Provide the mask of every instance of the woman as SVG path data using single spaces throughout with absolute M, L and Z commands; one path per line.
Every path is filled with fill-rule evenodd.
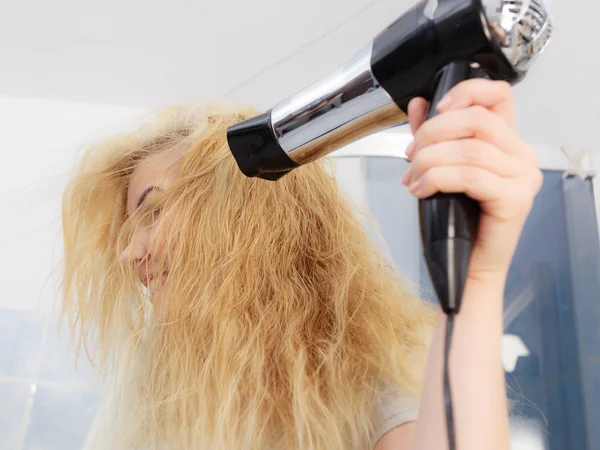
M 94 449 L 357 449 L 447 449 L 442 390 L 443 313 L 434 313 L 420 300 L 411 298 L 358 222 L 352 210 L 321 163 L 302 166 L 276 183 L 243 177 L 225 145 L 226 127 L 257 114 L 252 110 L 218 102 L 168 109 L 145 126 L 93 145 L 85 155 L 64 196 L 63 211 L 66 262 L 64 310 L 70 317 L 79 342 L 99 358 L 98 363 L 112 379 L 112 401 L 107 402 L 95 428 Z M 402 182 L 420 199 L 438 192 L 463 192 L 481 202 L 483 213 L 460 313 L 457 319 L 450 362 L 458 449 L 508 449 L 508 414 L 501 361 L 502 299 L 508 268 L 526 217 L 542 181 L 534 152 L 517 135 L 510 86 L 502 81 L 470 80 L 457 85 L 438 106 L 440 114 L 423 124 L 428 103 L 415 98 L 408 107 L 414 139 L 407 152 L 413 164 Z

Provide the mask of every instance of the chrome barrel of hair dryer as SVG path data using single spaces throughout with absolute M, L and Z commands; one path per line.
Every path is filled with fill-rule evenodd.
M 241 171 L 248 176 L 277 180 L 295 168 L 324 156 L 355 140 L 377 131 L 406 121 L 407 106 L 412 97 L 421 96 L 431 101 L 431 115 L 435 114 L 435 104 L 449 89 L 462 80 L 477 76 L 516 83 L 524 77 L 536 55 L 544 49 L 551 35 L 551 26 L 548 13 L 541 0 L 425 0 L 416 5 L 384 30 L 358 54 L 335 72 L 281 102 L 265 113 L 229 128 L 227 135 L 229 146 Z M 420 201 L 420 217 L 425 256 L 438 297 L 445 312 L 458 311 L 479 217 L 479 205 L 464 195 L 437 195 Z

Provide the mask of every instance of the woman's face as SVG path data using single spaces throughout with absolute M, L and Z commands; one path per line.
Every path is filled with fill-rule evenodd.
M 179 168 L 177 161 L 181 156 L 170 152 L 161 152 L 142 161 L 133 172 L 130 179 L 127 196 L 127 215 L 130 216 L 147 201 L 152 200 L 152 196 L 167 188 L 173 181 Z M 140 228 L 120 257 L 122 264 L 132 264 L 139 276 L 141 282 L 149 289 L 152 300 L 162 285 L 162 281 L 168 271 L 168 267 L 161 267 L 160 261 L 164 261 L 162 251 L 161 240 L 155 233 L 158 223 L 154 223 Z

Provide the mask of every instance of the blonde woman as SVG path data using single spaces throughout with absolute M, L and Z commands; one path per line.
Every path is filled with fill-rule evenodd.
M 276 183 L 244 177 L 238 169 L 226 145 L 226 127 L 255 115 L 257 111 L 223 102 L 209 102 L 165 109 L 137 130 L 100 141 L 86 151 L 64 195 L 63 218 L 66 259 L 64 312 L 70 317 L 77 341 L 96 357 L 97 366 L 110 381 L 110 396 L 97 419 L 90 447 L 96 449 L 291 449 L 314 450 L 351 449 L 447 449 L 442 390 L 443 315 L 407 293 L 399 278 L 367 236 L 335 182 L 320 162 L 300 167 Z M 522 226 L 542 181 L 533 151 L 517 136 L 511 90 L 506 83 L 472 79 L 456 86 L 439 106 L 440 115 L 423 124 L 427 104 L 422 98 L 411 101 L 409 115 L 415 140 L 408 150 L 413 165 L 404 180 L 415 197 L 425 197 L 437 192 L 464 192 L 482 203 L 483 215 L 461 312 L 457 319 L 450 364 L 459 450 L 508 449 L 508 414 L 500 352 L 503 290 L 508 269 Z

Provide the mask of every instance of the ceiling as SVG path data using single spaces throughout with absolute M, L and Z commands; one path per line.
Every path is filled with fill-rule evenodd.
M 334 69 L 369 41 L 383 28 L 413 4 L 415 0 L 304 0 L 300 2 L 281 0 L 226 0 L 211 2 L 196 0 L 109 0 L 90 2 L 70 0 L 5 2 L 0 22 L 0 96 L 58 99 L 77 102 L 109 104 L 143 108 L 197 98 L 226 96 L 264 109 Z M 600 98 L 600 59 L 596 39 L 589 37 L 600 15 L 600 2 L 588 0 L 555 0 L 553 4 L 555 31 L 553 41 L 522 84 L 515 88 L 521 131 L 527 140 L 535 144 L 580 146 L 598 149 L 600 112 L 598 106 Z

